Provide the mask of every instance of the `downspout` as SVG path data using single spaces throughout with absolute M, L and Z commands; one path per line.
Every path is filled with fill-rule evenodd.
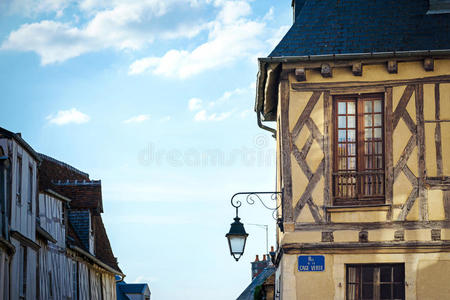
M 270 132 L 275 139 L 276 139 L 276 130 L 270 127 L 266 126 L 262 124 L 261 115 L 262 110 L 263 102 L 260 97 L 264 97 L 264 88 L 262 88 L 266 85 L 267 75 L 267 63 L 263 62 L 261 59 L 257 59 L 259 60 L 259 70 L 257 78 L 257 85 L 256 83 L 257 88 L 256 93 L 255 110 L 257 117 L 257 125 L 262 129 Z
M 272 137 L 276 139 L 276 135 L 277 131 L 274 129 L 270 127 L 263 125 L 261 119 L 261 113 L 258 109 L 257 114 L 257 123 L 260 128 L 264 130 L 268 131 L 272 133 Z

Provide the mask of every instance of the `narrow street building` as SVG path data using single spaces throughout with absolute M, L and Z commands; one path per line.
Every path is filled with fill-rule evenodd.
M 39 246 L 36 242 L 36 216 L 37 208 L 36 204 L 37 192 L 37 169 L 40 159 L 37 153 L 22 139 L 20 134 L 15 134 L 0 127 L 0 152 L 8 162 L 9 167 L 3 169 L 2 196 L 6 198 L 2 199 L 2 225 L 4 229 L 2 233 L 3 245 L 9 245 L 1 250 L 0 261 L 0 276 L 2 288 L 0 295 L 5 299 L 34 299 L 36 294 L 36 265 Z
M 258 120 L 276 122 L 276 132 L 259 123 L 261 128 L 273 131 L 277 140 L 277 189 L 283 193 L 281 212 L 282 222 L 277 235 L 278 245 L 276 256 L 275 299 L 448 299 L 450 292 L 450 136 L 450 8 L 448 1 L 429 0 L 361 1 L 330 1 L 293 0 L 294 24 L 268 57 L 259 59 L 256 107 Z

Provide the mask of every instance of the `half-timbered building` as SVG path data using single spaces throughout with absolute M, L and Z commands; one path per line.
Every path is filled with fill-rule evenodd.
M 280 213 L 282 220 L 277 236 L 278 246 L 275 261 L 277 265 L 275 299 L 447 299 L 450 292 L 450 131 L 450 9 L 448 1 L 418 0 L 372 1 L 354 0 L 334 1 L 293 0 L 294 24 L 267 58 L 259 58 L 256 108 L 260 127 L 273 132 L 277 140 L 277 189 L 284 192 Z M 261 121 L 276 121 L 276 130 L 264 125 Z

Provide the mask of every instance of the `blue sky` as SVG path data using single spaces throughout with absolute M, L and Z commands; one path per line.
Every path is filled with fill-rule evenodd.
M 235 192 L 273 190 L 275 185 L 275 146 L 270 134 L 258 128 L 253 110 L 258 57 L 266 56 L 287 30 L 292 20 L 291 1 L 206 0 L 7 0 L 0 3 L 0 81 L 1 96 L 0 126 L 21 134 L 36 150 L 68 163 L 90 174 L 91 179 L 102 179 L 104 210 L 103 218 L 116 256 L 128 282 L 148 282 L 154 299 L 235 299 L 250 282 L 250 261 L 265 251 L 265 230 L 248 224 L 246 228 L 250 235 L 244 257 L 237 264 L 229 254 L 225 236 L 235 212 L 228 201 Z M 274 223 L 269 212 L 258 206 L 246 206 L 239 212 L 245 223 L 270 224 L 269 244 L 274 244 Z M 212 155 L 219 155 L 219 161 L 206 160 Z

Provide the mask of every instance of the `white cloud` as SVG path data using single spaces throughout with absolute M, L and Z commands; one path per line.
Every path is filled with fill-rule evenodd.
M 140 115 L 134 116 L 128 119 L 123 121 L 123 123 L 127 124 L 132 123 L 139 123 L 143 122 L 147 120 L 149 120 L 150 116 L 149 114 L 142 114 Z
M 277 44 L 278 44 L 285 35 L 290 28 L 289 24 L 285 26 L 282 26 L 276 30 L 272 36 L 268 39 L 266 41 L 272 50 Z
M 150 284 L 156 282 L 154 281 L 158 281 L 158 278 L 153 276 L 138 276 L 134 281 L 134 283 L 146 283 Z
M 197 74 L 204 71 L 231 64 L 237 60 L 248 57 L 253 57 L 255 52 L 259 51 L 266 46 L 261 43 L 261 38 L 265 31 L 265 23 L 245 18 L 251 13 L 251 9 L 248 3 L 244 1 L 218 1 L 221 9 L 215 20 L 208 25 L 209 31 L 208 40 L 191 51 L 174 49 L 170 50 L 160 57 L 153 56 L 140 59 L 132 63 L 129 69 L 129 74 L 139 74 L 150 70 L 153 74 L 171 77 L 186 78 Z
M 46 119 L 50 122 L 48 123 L 59 125 L 64 125 L 72 123 L 79 124 L 88 122 L 91 118 L 89 116 L 79 111 L 75 108 L 73 108 L 69 110 L 61 110 L 56 113 L 57 114 L 52 114 L 46 117 Z
M 188 103 L 188 107 L 190 111 L 194 111 L 198 110 L 202 108 L 202 100 L 198 98 L 191 98 Z
M 188 106 L 190 111 L 199 111 L 194 115 L 193 119 L 198 122 L 207 121 L 222 121 L 228 119 L 237 109 L 237 105 L 240 104 L 239 101 L 249 96 L 254 92 L 255 88 L 255 82 L 253 82 L 246 87 L 242 88 L 237 88 L 233 90 L 224 92 L 218 99 L 214 101 L 210 101 L 203 105 L 203 100 L 196 98 L 190 98 Z M 241 118 L 245 118 L 248 114 L 247 109 L 238 114 Z M 223 112 L 217 112 L 220 108 L 226 106 L 227 111 Z M 234 108 L 230 111 L 230 106 Z
M 78 27 L 69 22 L 61 22 L 50 20 L 45 20 L 20 26 L 17 30 L 11 32 L 6 40 L 1 44 L 0 49 L 5 50 L 31 51 L 37 53 L 40 57 L 43 65 L 59 62 L 87 53 L 109 48 L 120 50 L 137 50 L 149 45 L 156 39 L 162 39 L 191 38 L 199 34 L 208 25 L 203 22 L 195 9 L 191 4 L 181 0 L 148 0 L 131 2 L 122 0 L 110 1 L 82 1 L 79 7 L 91 8 L 92 15 L 87 23 Z M 190 14 L 184 13 L 191 7 Z M 47 0 L 47 2 L 59 2 L 56 0 Z M 99 8 L 98 12 L 93 8 Z

